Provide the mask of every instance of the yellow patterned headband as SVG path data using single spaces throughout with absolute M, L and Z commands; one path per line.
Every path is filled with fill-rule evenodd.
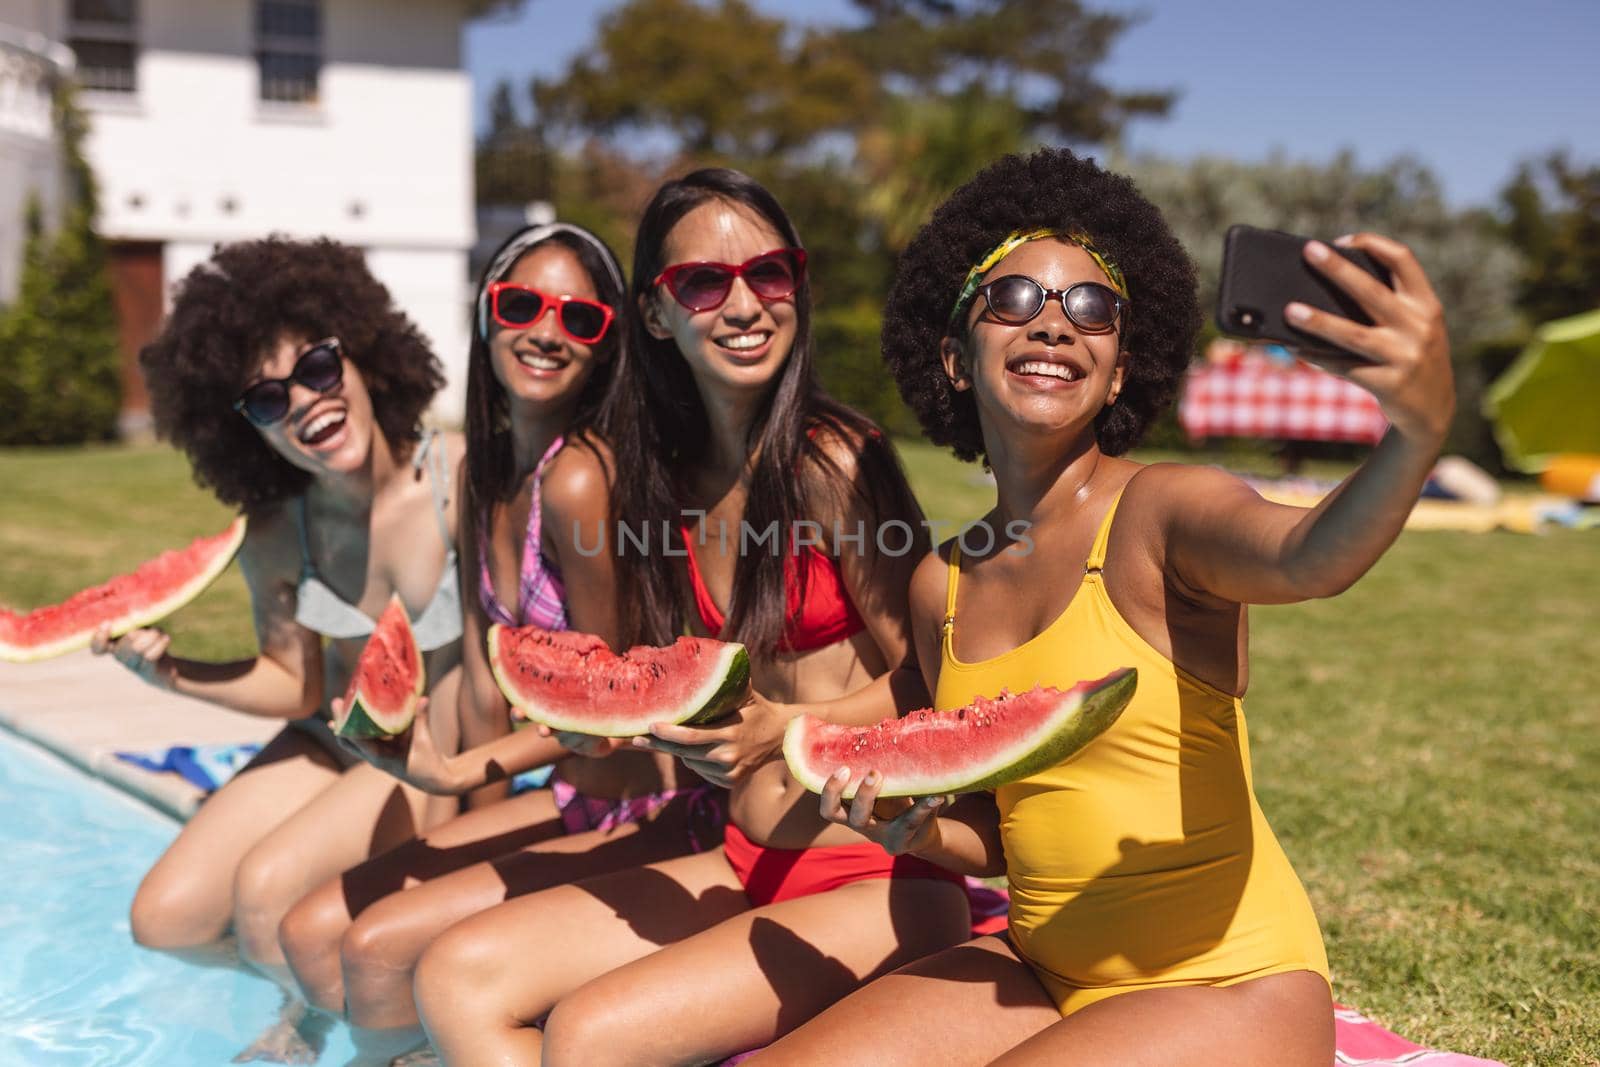
M 1106 258 L 1092 243 L 1087 236 L 1080 233 L 1068 233 L 1046 228 L 1037 228 L 1024 231 L 1014 231 L 981 259 L 969 270 L 948 321 L 953 325 L 977 290 L 983 276 L 1017 247 L 1032 240 L 1047 238 L 1066 240 L 1079 246 L 1088 254 L 1105 274 L 1114 290 L 1126 300 L 1130 298 L 1125 279 L 1120 269 Z

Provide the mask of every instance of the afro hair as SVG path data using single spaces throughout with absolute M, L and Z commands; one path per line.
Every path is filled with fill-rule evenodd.
M 1044 148 L 1027 155 L 1009 155 L 988 166 L 949 197 L 900 255 L 883 318 L 882 351 L 903 397 L 934 444 L 950 446 L 959 458 L 973 460 L 986 455 L 973 394 L 954 390 L 940 360 L 940 344 L 949 333 L 950 314 L 970 268 L 1014 231 L 1042 228 L 1084 234 L 1127 278 L 1131 305 L 1121 347 L 1129 354 L 1125 379 L 1117 404 L 1102 409 L 1095 422 L 1096 438 L 1103 452 L 1118 456 L 1137 443 L 1151 423 L 1171 401 L 1191 356 L 1201 318 L 1194 266 L 1156 207 L 1139 193 L 1133 182 L 1065 149 Z
M 395 306 L 387 289 L 371 274 L 359 249 L 328 240 L 296 241 L 275 237 L 223 246 L 179 282 L 170 314 L 160 335 L 139 353 L 158 434 L 188 454 L 197 483 L 211 489 L 221 501 L 255 514 L 305 491 L 311 477 L 275 452 L 250 423 L 233 409 L 233 402 L 285 332 L 311 341 L 335 335 L 371 393 L 374 416 L 390 447 L 402 455 L 419 436 L 421 416 L 444 382 L 441 366 L 412 322 Z

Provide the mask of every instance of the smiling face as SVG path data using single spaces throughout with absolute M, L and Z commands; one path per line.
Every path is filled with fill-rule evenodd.
M 1008 325 L 995 320 L 979 295 L 965 314 L 965 337 L 945 339 L 941 352 L 947 374 L 958 390 L 973 390 L 984 427 L 1016 425 L 1040 432 L 1077 434 L 1092 429 L 1094 418 L 1122 387 L 1125 356 L 1120 351 L 1121 324 L 1106 333 L 1080 330 L 1066 315 L 1059 296 L 1046 299 L 1043 309 L 1026 324 Z M 1017 247 L 983 277 L 986 282 L 1009 275 L 1025 275 L 1049 290 L 1063 290 L 1083 280 L 1105 284 L 1110 281 L 1084 249 L 1059 239 L 1038 239 Z
M 286 417 L 269 425 L 255 427 L 270 446 L 293 465 L 314 475 L 356 472 L 367 462 L 377 427 L 366 385 L 352 360 L 343 359 L 342 382 L 323 394 L 295 381 L 289 381 L 289 410 Z M 265 360 L 246 387 L 267 378 L 286 378 L 291 374 L 298 359 L 322 337 L 311 338 L 285 333 L 269 348 Z
M 795 297 L 762 302 L 741 277 L 734 280 L 726 300 L 716 308 L 697 312 L 684 307 L 660 284 L 642 300 L 646 327 L 654 338 L 674 340 L 702 388 L 713 386 L 742 391 L 765 389 L 776 377 L 790 356 L 799 324 Z M 741 264 L 758 255 L 784 247 L 788 243 L 760 214 L 742 205 L 714 198 L 688 212 L 668 233 L 662 247 L 663 263 L 668 266 L 689 262 Z
M 525 328 L 508 328 L 490 320 L 489 356 L 495 377 L 507 392 L 513 405 L 529 405 L 534 411 L 549 411 L 575 403 L 592 372 L 609 356 L 606 351 L 597 351 L 604 341 L 591 345 L 576 341 L 562 329 L 557 308 L 548 305 L 535 323 Z M 600 300 L 593 280 L 571 248 L 548 240 L 519 258 L 502 282 L 534 289 L 550 297 L 568 296 L 596 302 Z

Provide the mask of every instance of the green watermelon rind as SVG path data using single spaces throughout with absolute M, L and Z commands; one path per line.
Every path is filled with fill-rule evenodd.
M 630 737 L 648 734 L 650 724 L 701 725 L 722 717 L 740 704 L 747 696 L 750 673 L 749 655 L 744 645 L 736 643 L 722 643 L 714 658 L 696 667 L 707 674 L 707 681 L 676 709 L 652 712 L 607 720 L 592 717 L 574 718 L 540 705 L 530 694 L 523 692 L 503 667 L 498 635 L 506 628 L 496 623 L 490 627 L 488 638 L 488 658 L 495 680 L 518 716 L 556 731 L 606 737 Z
M 227 569 L 244 541 L 248 520 L 241 514 L 222 532 L 231 536 L 217 542 L 217 554 L 205 568 L 157 602 L 110 621 L 112 638 L 120 637 L 133 630 L 152 625 L 173 614 L 198 597 Z M 46 644 L 17 645 L 0 636 L 0 661 L 19 663 L 36 662 L 73 652 L 88 646 L 101 622 L 97 621 Z M 184 549 L 174 551 L 181 553 L 193 550 L 196 543 L 209 540 L 216 534 L 197 539 Z M 7 612 L 19 626 L 29 613 Z M 115 577 L 131 577 L 136 571 Z
M 944 795 L 991 790 L 1035 775 L 1068 759 L 1111 728 L 1131 700 L 1137 687 L 1137 670 L 1125 667 L 1094 683 L 1087 691 L 1075 695 L 1073 690 L 1061 691 L 1062 704 L 1042 721 L 1035 742 L 1009 746 L 1008 750 L 954 778 L 906 781 L 887 768 L 879 768 L 884 780 L 879 797 Z M 807 752 L 810 724 L 822 722 L 809 716 L 799 716 L 787 725 L 782 749 L 792 777 L 810 792 L 820 793 L 836 766 L 813 766 Z M 858 782 L 850 781 L 840 795 L 845 799 L 853 798 Z
M 396 594 L 378 620 L 378 626 L 368 641 L 379 640 L 381 650 L 373 654 L 387 654 L 390 648 L 379 639 L 379 631 L 397 615 L 400 625 L 404 626 L 409 637 L 415 678 L 411 689 L 398 709 L 388 713 L 377 708 L 377 700 L 357 683 L 345 710 L 345 717 L 335 725 L 336 735 L 353 739 L 383 739 L 397 737 L 411 728 L 426 682 L 422 652 L 410 632 L 409 619 Z M 365 646 L 353 673 L 353 679 L 358 678 L 368 654 Z

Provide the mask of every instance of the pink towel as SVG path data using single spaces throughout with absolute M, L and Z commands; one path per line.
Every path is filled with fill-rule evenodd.
M 1335 1004 L 1336 1048 L 1334 1067 L 1470 1067 L 1505 1067 L 1497 1062 L 1456 1053 L 1426 1049 L 1386 1030 L 1355 1010 Z

